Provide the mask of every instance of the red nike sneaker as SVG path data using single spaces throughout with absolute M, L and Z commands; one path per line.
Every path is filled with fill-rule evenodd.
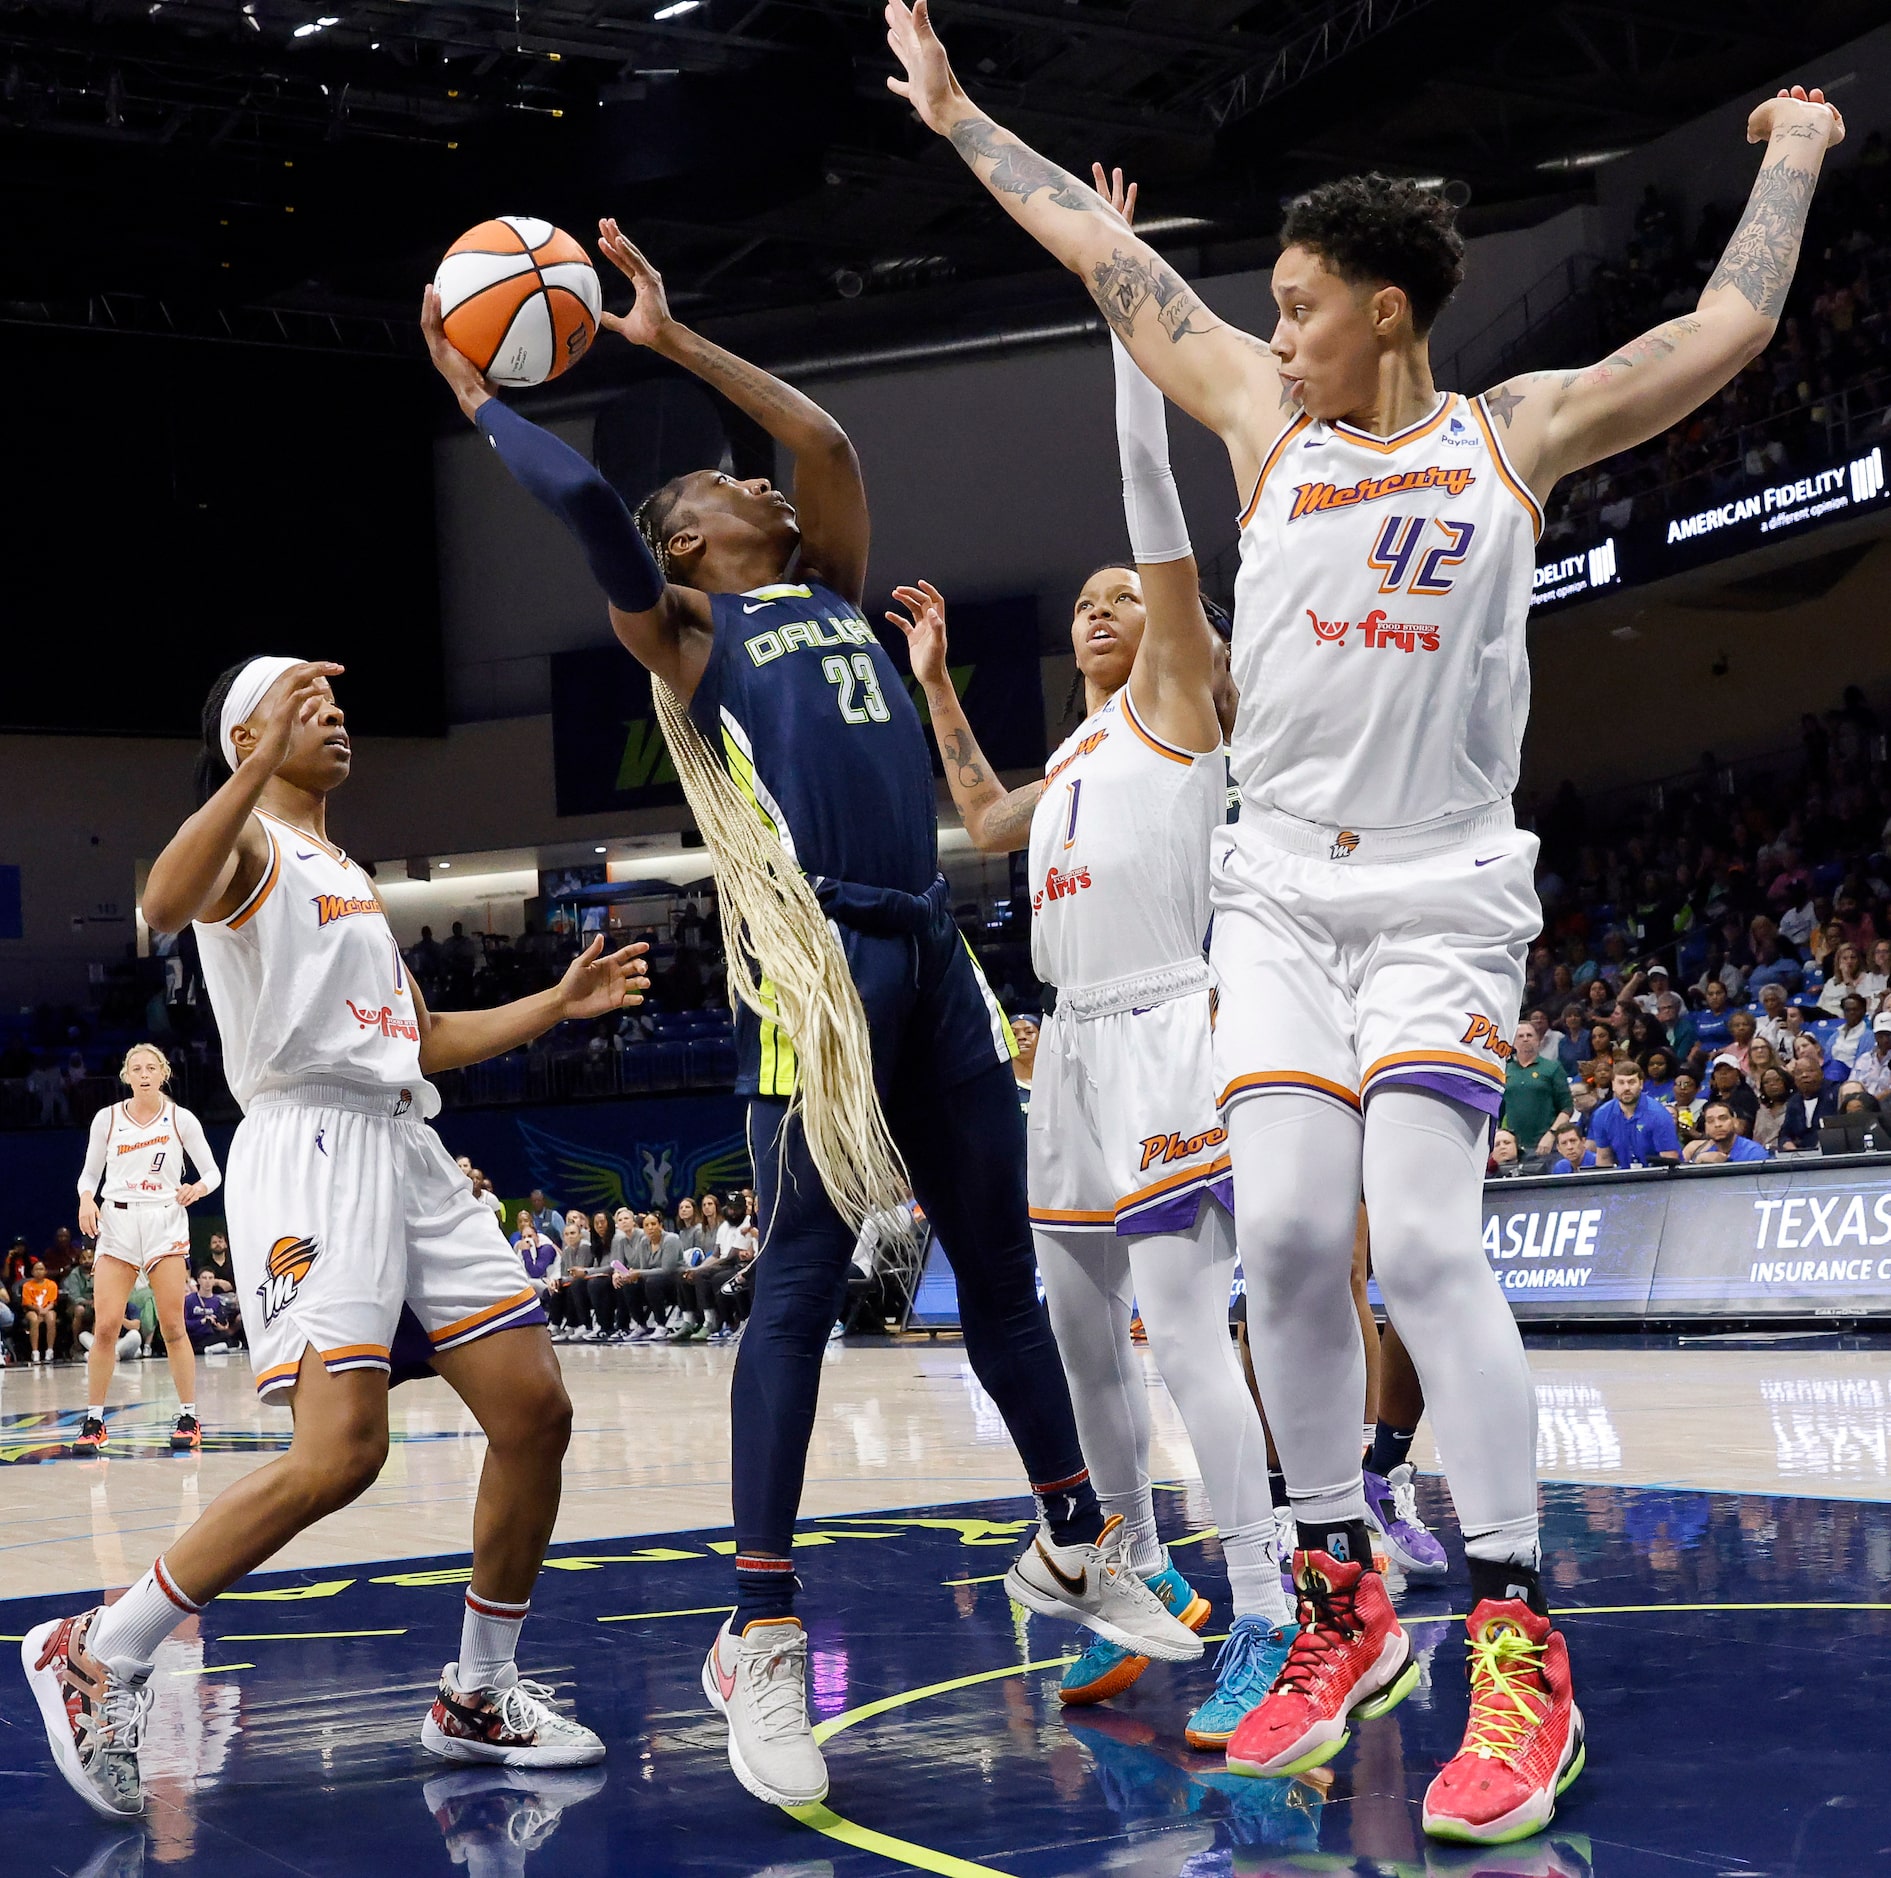
M 1461 1748 L 1430 1784 L 1423 1806 L 1423 1829 L 1431 1837 L 1482 1844 L 1508 1843 L 1539 1831 L 1552 1820 L 1558 1798 L 1585 1766 L 1584 1723 L 1574 1702 L 1565 1640 L 1549 1621 L 1518 1600 L 1482 1600 L 1468 1619 L 1471 1710 Z
M 1226 1745 L 1227 1767 L 1234 1773 L 1257 1776 L 1297 1775 L 1330 1760 L 1347 1743 L 1351 1716 L 1369 1719 L 1388 1712 L 1418 1684 L 1419 1668 L 1410 1644 L 1393 1611 L 1380 1573 L 1359 1562 L 1341 1562 L 1318 1550 L 1294 1555 L 1300 1626 L 1285 1663 L 1266 1698 L 1242 1719 Z
M 105 1447 L 109 1439 L 108 1428 L 104 1421 L 88 1415 L 83 1420 L 80 1432 L 72 1444 L 75 1450 L 95 1452 Z

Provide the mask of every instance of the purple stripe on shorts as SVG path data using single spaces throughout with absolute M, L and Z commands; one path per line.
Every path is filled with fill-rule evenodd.
M 1117 1217 L 1116 1231 L 1119 1236 L 1133 1236 L 1156 1233 L 1185 1233 L 1193 1229 L 1198 1217 L 1201 1203 L 1212 1189 L 1196 1184 L 1183 1189 L 1129 1215 Z
M 1417 1088 L 1446 1098 L 1495 1119 L 1500 1111 L 1504 1092 L 1476 1078 L 1441 1071 L 1412 1070 L 1388 1073 L 1375 1080 L 1368 1099 L 1389 1087 L 1398 1086 Z

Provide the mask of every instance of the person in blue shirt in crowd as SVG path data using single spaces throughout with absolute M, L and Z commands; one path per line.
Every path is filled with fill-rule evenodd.
M 1555 1133 L 1556 1156 L 1549 1170 L 1553 1174 L 1568 1174 L 1574 1172 L 1606 1168 L 1609 1163 L 1604 1150 L 1599 1150 L 1585 1140 L 1577 1123 L 1570 1121 L 1559 1127 Z
M 1827 1081 L 1822 1062 L 1813 1050 L 1807 1050 L 1796 1055 L 1790 1072 L 1796 1092 L 1787 1105 L 1776 1145 L 1780 1154 L 1815 1152 L 1820 1148 L 1819 1123 L 1840 1113 L 1838 1086 Z
M 1741 1133 L 1733 1109 L 1724 1102 L 1710 1101 L 1702 1111 L 1702 1139 L 1689 1144 L 1686 1157 L 1690 1164 L 1742 1163 L 1767 1161 L 1773 1158 L 1769 1150 L 1758 1142 Z
M 1618 1167 L 1629 1168 L 1678 1163 L 1681 1149 L 1673 1116 L 1655 1102 L 1645 1100 L 1641 1067 L 1629 1059 L 1616 1064 L 1611 1081 L 1612 1099 L 1600 1105 L 1590 1118 L 1589 1139 L 1598 1147 L 1610 1148 Z

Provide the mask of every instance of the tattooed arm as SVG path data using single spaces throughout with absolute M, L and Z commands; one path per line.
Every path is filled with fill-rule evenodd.
M 933 729 L 940 745 L 948 785 L 967 832 L 981 851 L 1003 853 L 1028 847 L 1033 810 L 1044 786 L 1037 779 L 1018 789 L 1006 792 L 973 735 L 946 662 L 947 638 L 943 595 L 927 581 L 894 589 L 895 596 L 911 615 L 889 612 L 885 617 L 907 637 L 913 673 L 923 688 Z
M 600 223 L 600 250 L 634 285 L 637 300 L 628 316 L 603 315 L 609 329 L 668 358 L 720 392 L 788 450 L 794 460 L 796 509 L 801 533 L 803 569 L 857 606 L 863 597 L 870 533 L 865 491 L 857 457 L 845 432 L 820 406 L 780 380 L 719 347 L 671 318 L 659 274 L 610 218 Z
M 1513 379 L 1484 395 L 1513 461 L 1541 501 L 1564 475 L 1661 434 L 1721 389 L 1769 344 L 1787 297 L 1823 155 L 1844 138 L 1843 120 L 1819 93 L 1796 88 L 1764 102 L 1749 118 L 1747 138 L 1768 148 L 1740 222 L 1693 312 L 1655 327 L 1597 365 L 1568 373 L 1536 373 Z
M 946 137 L 1007 213 L 1085 284 L 1107 322 L 1149 378 L 1176 404 L 1223 438 L 1244 491 L 1258 469 L 1260 456 L 1289 417 L 1276 362 L 1264 342 L 1216 318 L 1156 251 L 1130 231 L 1128 223 L 1089 188 L 980 112 L 960 86 L 930 21 L 927 0 L 886 0 L 889 41 L 906 75 L 888 79 L 889 88 L 909 101 L 930 129 Z

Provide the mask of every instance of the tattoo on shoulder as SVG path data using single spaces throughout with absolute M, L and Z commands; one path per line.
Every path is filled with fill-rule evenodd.
M 1766 165 L 1758 174 L 1745 212 L 1706 289 L 1732 288 L 1766 318 L 1777 319 L 1785 305 L 1816 180 L 1812 173 L 1785 161 Z
M 1190 334 L 1210 331 L 1213 321 L 1192 291 L 1176 272 L 1158 259 L 1114 249 L 1109 261 L 1096 264 L 1089 284 L 1092 295 L 1109 324 L 1125 339 L 1133 334 L 1140 311 L 1153 301 L 1158 323 L 1174 344 Z
M 1040 190 L 1050 189 L 1055 206 L 1085 212 L 1098 207 L 1098 198 L 1065 170 L 999 130 L 991 120 L 982 117 L 963 120 L 950 132 L 950 141 L 969 165 L 988 160 L 993 166 L 985 181 L 995 193 L 1015 195 L 1026 201 Z
M 1525 394 L 1515 389 L 1514 383 L 1505 383 L 1484 394 L 1483 402 L 1488 412 L 1501 419 L 1507 432 L 1511 427 L 1515 409 L 1524 401 Z
M 1685 315 L 1665 323 L 1634 340 L 1600 363 L 1564 373 L 1559 388 L 1566 390 L 1579 383 L 1592 386 L 1606 384 L 1638 368 L 1673 355 L 1682 340 L 1701 331 L 1701 321 L 1693 315 Z

